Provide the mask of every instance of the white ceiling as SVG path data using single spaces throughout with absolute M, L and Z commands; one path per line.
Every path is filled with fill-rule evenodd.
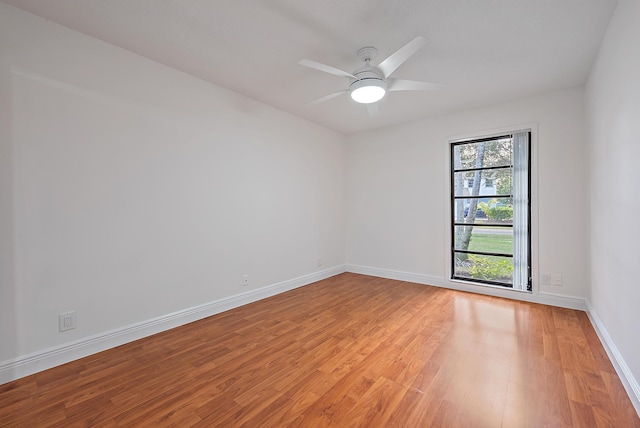
M 584 84 L 617 0 L 317 0 L 2 0 L 4 2 L 296 115 L 346 134 L 489 104 L 539 93 Z M 447 84 L 446 88 L 436 92 L 392 92 L 379 102 L 379 114 L 370 117 L 365 107 L 344 96 L 313 106 L 304 106 L 307 101 L 347 88 L 348 79 L 331 75 L 297 65 L 300 59 L 307 58 L 352 72 L 362 64 L 355 54 L 362 46 L 376 46 L 380 52 L 377 63 L 418 35 L 424 36 L 429 43 L 394 73 L 394 77 Z

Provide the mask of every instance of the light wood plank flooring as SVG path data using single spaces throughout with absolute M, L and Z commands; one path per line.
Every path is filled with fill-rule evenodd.
M 585 313 L 354 274 L 341 275 L 0 386 L 0 427 L 142 426 L 209 427 L 354 426 L 377 427 L 640 427 L 640 421 Z

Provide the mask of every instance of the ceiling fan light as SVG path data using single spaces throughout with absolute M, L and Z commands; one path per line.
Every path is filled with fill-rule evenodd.
M 353 83 L 350 88 L 350 95 L 353 100 L 359 103 L 367 104 L 376 102 L 383 98 L 386 92 L 386 83 L 380 79 L 363 79 Z

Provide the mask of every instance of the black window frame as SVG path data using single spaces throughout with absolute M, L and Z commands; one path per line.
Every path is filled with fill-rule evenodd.
M 455 218 L 455 204 L 457 199 L 513 198 L 513 191 L 508 195 L 497 194 L 493 195 L 455 195 L 455 173 L 462 172 L 480 171 L 502 169 L 509 167 L 513 168 L 513 157 L 510 165 L 493 166 L 477 168 L 455 168 L 454 150 L 456 146 L 507 139 L 513 139 L 514 132 L 495 136 L 450 142 L 450 229 L 451 249 L 450 257 L 451 279 L 484 285 L 498 286 L 504 288 L 513 288 L 513 283 L 507 285 L 503 282 L 480 279 L 456 275 L 455 263 L 456 259 L 455 253 L 461 253 L 490 256 L 509 257 L 513 259 L 513 254 L 486 252 L 466 250 L 456 250 L 455 226 L 471 226 L 467 223 L 456 223 Z M 531 230 L 532 226 L 531 219 L 531 202 L 532 198 L 531 191 L 532 161 L 532 133 L 529 129 L 528 136 L 527 155 L 528 159 L 527 168 L 527 208 L 528 212 L 527 219 L 527 278 L 526 291 L 532 292 L 532 271 Z M 491 227 L 504 227 L 513 229 L 513 224 L 490 224 Z

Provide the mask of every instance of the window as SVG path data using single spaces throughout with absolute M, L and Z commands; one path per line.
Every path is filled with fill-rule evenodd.
M 530 131 L 487 138 L 451 142 L 451 278 L 529 291 L 531 290 L 530 187 Z M 485 183 L 483 189 L 463 186 L 467 180 L 471 182 Z

